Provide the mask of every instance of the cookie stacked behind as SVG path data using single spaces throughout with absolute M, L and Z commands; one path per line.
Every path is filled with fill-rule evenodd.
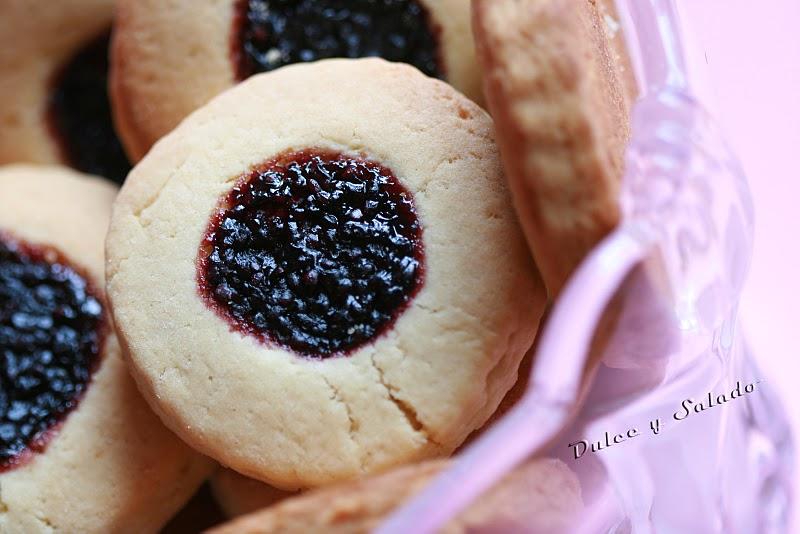
M 381 57 L 390 61 L 414 65 L 427 75 L 446 80 L 473 100 L 482 101 L 480 83 L 470 29 L 470 0 L 361 0 L 348 2 L 340 0 L 304 0 L 293 2 L 262 0 L 190 0 L 171 2 L 156 0 L 122 0 L 117 3 L 118 13 L 113 45 L 111 87 L 116 123 L 128 152 L 135 162 L 142 158 L 153 144 L 179 124 L 185 117 L 224 90 L 256 73 L 270 71 L 290 64 L 330 58 Z
M 242 475 L 230 469 L 220 468 L 210 478 L 209 483 L 214 497 L 224 513 L 229 517 L 236 517 L 263 509 L 273 505 L 280 501 L 297 495 L 297 493 L 282 491 L 256 480 Z
M 211 530 L 209 534 L 233 534 L 245 532 L 252 534 L 338 534 L 366 534 L 375 530 L 394 509 L 420 491 L 436 476 L 451 464 L 445 460 L 438 460 L 402 467 L 386 474 L 315 491 L 277 504 L 269 508 L 249 514 Z M 529 532 L 553 534 L 570 532 L 571 521 L 584 510 L 578 478 L 563 461 L 552 459 L 539 459 L 528 462 L 508 476 L 466 511 L 446 524 L 440 532 L 450 534 L 477 532 Z
M 0 113 L 0 165 L 19 162 L 68 165 L 82 172 L 103 176 L 121 184 L 131 167 L 114 130 L 107 92 L 108 48 L 114 9 L 114 0 L 69 0 L 58 2 L 43 0 L 8 0 L 0 7 L 0 98 L 3 102 Z
M 470 30 L 468 0 L 360 0 L 354 3 L 335 0 L 290 2 L 263 0 L 215 0 L 168 2 L 154 1 L 72 0 L 54 3 L 43 0 L 9 0 L 0 7 L 0 39 L 5 44 L 0 51 L 0 95 L 5 103 L 0 113 L 0 164 L 19 162 L 62 164 L 121 183 L 134 162 L 141 158 L 157 140 L 174 128 L 184 117 L 220 92 L 255 73 L 272 70 L 288 64 L 334 57 L 378 57 L 413 64 L 429 75 L 445 79 L 477 101 L 481 101 L 480 82 Z M 107 51 L 113 33 L 112 57 Z
M 190 497 L 210 471 L 210 461 L 197 454 L 166 429 L 144 402 L 123 363 L 104 295 L 103 243 L 116 189 L 105 181 L 57 167 L 9 166 L 0 170 L 0 413 L 0 532 L 36 532 L 52 530 L 67 532 L 145 532 L 158 530 Z
M 490 111 L 497 126 L 498 140 L 519 219 L 551 296 L 557 295 L 572 272 L 591 249 L 617 225 L 620 219 L 619 186 L 622 177 L 625 147 L 629 138 L 630 110 L 635 94 L 634 80 L 618 27 L 612 27 L 613 3 L 582 0 L 479 0 L 474 3 L 473 19 L 479 58 L 484 70 L 484 85 Z

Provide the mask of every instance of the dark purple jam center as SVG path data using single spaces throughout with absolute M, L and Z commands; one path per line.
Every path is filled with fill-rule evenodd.
M 104 334 L 103 310 L 100 300 L 94 295 L 86 279 L 68 264 L 58 252 L 49 248 L 29 246 L 0 233 L 0 471 L 16 466 L 22 454 L 29 450 L 42 450 L 49 430 L 77 405 L 90 380 L 92 372 L 97 366 Z
M 55 77 L 49 101 L 48 119 L 65 158 L 69 164 L 80 171 L 105 177 L 122 184 L 130 168 L 130 164 L 114 130 L 107 88 L 109 32 L 91 42 L 74 56 Z
M 427 11 L 417 0 L 239 0 L 239 10 L 234 23 L 233 55 L 239 79 L 244 79 L 255 73 L 269 71 L 288 64 L 338 57 L 352 58 L 367 57 L 380 57 L 392 61 L 410 63 L 429 76 L 443 78 L 443 72 L 439 60 L 438 27 L 433 24 Z
M 365 159 L 321 150 L 286 153 L 246 174 L 222 202 L 220 211 L 213 219 L 200 253 L 199 280 L 201 293 L 240 331 L 283 345 L 303 355 L 319 358 L 345 353 L 375 338 L 393 322 L 421 285 L 423 267 L 421 231 L 412 196 L 385 166 Z

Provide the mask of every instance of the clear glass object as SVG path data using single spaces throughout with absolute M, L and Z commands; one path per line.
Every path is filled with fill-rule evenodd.
M 693 92 L 686 70 L 674 0 L 618 0 L 618 9 L 642 95 L 635 107 L 623 189 L 624 223 L 590 254 L 558 299 L 539 342 L 527 392 L 514 409 L 456 457 L 453 465 L 389 518 L 379 530 L 382 534 L 435 532 L 501 480 L 502 476 L 533 456 L 559 457 L 578 475 L 584 507 L 566 530 L 590 533 L 788 533 L 791 512 L 794 453 L 792 437 L 781 403 L 760 371 L 737 325 L 737 306 L 752 252 L 753 210 L 747 182 L 738 163 Z M 526 509 L 516 510 L 515 532 L 526 531 Z M 494 531 L 503 531 L 509 524 L 506 509 L 503 524 Z M 490 517 L 481 531 L 493 531 Z M 593 357 L 603 362 L 586 366 Z

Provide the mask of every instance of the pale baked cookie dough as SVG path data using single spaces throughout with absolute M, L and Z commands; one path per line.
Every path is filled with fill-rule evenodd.
M 60 423 L 52 428 L 44 450 L 24 452 L 17 462 L 0 467 L 0 532 L 156 532 L 190 497 L 210 471 L 210 462 L 190 449 L 165 427 L 142 399 L 121 358 L 119 345 L 108 323 L 99 354 L 99 362 L 83 395 Z M 104 274 L 103 244 L 116 188 L 102 180 L 57 167 L 13 165 L 0 169 L 0 233 L 6 241 L 13 239 L 29 245 L 54 248 L 85 275 L 91 285 L 102 294 Z M 0 409 L 15 410 L 1 401 Z M 3 421 L 14 419 L 9 412 L 4 414 Z M 22 385 L 23 373 L 17 379 Z
M 240 0 L 119 0 L 116 21 L 112 57 L 111 89 L 116 123 L 129 155 L 134 161 L 140 160 L 155 142 L 174 128 L 182 119 L 216 95 L 243 79 L 237 71 L 239 48 L 235 37 L 247 2 Z M 419 27 L 427 20 L 439 49 L 433 51 L 445 80 L 477 102 L 482 103 L 481 78 L 478 71 L 470 25 L 470 0 L 411 0 L 422 7 L 421 23 L 409 27 Z M 331 7 L 336 13 L 345 13 L 348 8 L 381 5 L 374 0 L 279 2 L 272 0 L 256 0 L 253 4 L 280 9 L 290 6 L 294 9 L 301 4 L 315 12 Z M 313 46 L 320 47 L 331 38 L 331 31 L 304 30 L 305 23 L 292 23 L 290 18 L 285 33 L 307 31 Z M 328 23 L 340 34 L 334 42 L 343 42 L 352 37 L 344 33 L 344 24 Z M 390 0 L 387 5 L 407 4 L 409 0 Z M 386 34 L 383 25 L 371 33 Z M 270 57 L 281 57 L 275 48 Z M 408 47 L 409 39 L 398 48 Z M 297 54 L 297 49 L 283 52 Z M 360 50 L 357 39 L 354 50 Z M 353 16 L 344 16 L 346 23 Z M 366 55 L 380 55 L 374 51 Z
M 612 4 L 590 0 L 474 0 L 473 5 L 473 22 L 479 58 L 485 73 L 484 86 L 489 108 L 497 125 L 498 142 L 520 220 L 550 293 L 556 295 L 581 259 L 620 221 L 619 186 L 623 171 L 624 150 L 629 136 L 629 116 L 635 89 L 621 34 L 614 23 Z
M 296 496 L 296 492 L 288 492 L 277 489 L 264 483 L 242 475 L 230 469 L 220 468 L 212 476 L 209 481 L 212 493 L 219 506 L 227 516 L 232 518 L 253 512 L 270 506 L 286 498 Z
M 406 466 L 382 475 L 318 490 L 286 500 L 266 509 L 242 517 L 210 530 L 208 534 L 358 534 L 372 532 L 391 512 L 425 487 L 438 474 L 451 463 L 441 460 Z M 509 474 L 497 485 L 479 498 L 464 512 L 444 526 L 440 532 L 450 534 L 477 532 L 519 532 L 549 534 L 568 532 L 584 506 L 577 477 L 564 462 L 554 459 L 537 459 L 524 464 Z
M 212 492 L 217 502 L 228 517 L 233 518 L 265 508 L 289 497 L 297 496 L 298 492 L 288 492 L 279 490 L 267 484 L 242 475 L 230 469 L 221 468 L 212 475 L 209 481 Z M 521 363 L 518 372 L 518 378 L 512 387 L 505 395 L 495 411 L 483 426 L 471 433 L 460 446 L 459 451 L 477 439 L 508 412 L 523 396 L 527 388 L 535 349 L 535 344 L 526 354 Z
M 107 44 L 113 18 L 114 0 L 4 0 L 0 6 L 0 99 L 0 164 L 19 162 L 68 165 L 84 172 L 101 175 L 121 183 L 130 167 L 121 145 L 114 133 L 105 84 L 105 71 L 108 67 Z
M 377 59 L 324 61 L 290 66 L 248 80 L 213 100 L 160 142 L 133 171 L 116 201 L 107 243 L 107 287 L 118 330 L 141 391 L 168 426 L 197 449 L 241 473 L 287 490 L 321 485 L 429 457 L 449 454 L 491 415 L 516 380 L 519 363 L 533 341 L 544 304 L 544 290 L 516 220 L 503 177 L 488 114 L 446 84 L 424 76 L 414 68 Z M 232 327 L 201 295 L 198 280 L 199 249 L 220 202 L 248 170 L 286 151 L 317 147 L 381 163 L 413 196 L 424 248 L 424 275 L 413 297 L 385 331 L 342 356 L 319 359 L 305 357 Z
M 212 476 L 209 481 L 212 492 L 217 502 L 228 517 L 236 517 L 265 508 L 289 497 L 297 496 L 298 492 L 288 492 L 279 490 L 267 484 L 242 475 L 230 469 L 220 468 Z M 495 411 L 484 425 L 472 432 L 460 446 L 458 450 L 468 446 L 491 428 L 493 424 L 502 418 L 523 396 L 527 388 L 535 350 L 535 344 L 525 355 L 519 367 L 517 380 L 509 391 L 505 395 Z

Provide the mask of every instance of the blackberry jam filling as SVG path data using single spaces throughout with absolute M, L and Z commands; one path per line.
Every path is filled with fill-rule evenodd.
M 355 58 L 372 56 L 413 65 L 429 76 L 443 78 L 443 71 L 439 58 L 438 27 L 434 25 L 425 7 L 417 0 L 239 0 L 234 21 L 232 52 L 237 75 L 240 80 L 259 72 L 269 71 L 288 64 L 336 57 Z
M 20 463 L 25 454 L 43 450 L 50 432 L 80 400 L 99 361 L 105 329 L 101 302 L 85 278 L 54 249 L 28 245 L 0 233 L 0 471 L 12 468 Z
M 47 113 L 49 124 L 67 162 L 80 171 L 105 177 L 122 184 L 130 168 L 130 164 L 114 131 L 107 89 L 109 32 L 93 41 L 75 55 L 54 78 Z
M 200 292 L 211 306 L 238 330 L 268 342 L 280 344 L 308 357 L 323 358 L 348 352 L 373 339 L 390 326 L 422 284 L 423 262 L 421 227 L 416 215 L 412 194 L 401 185 L 390 170 L 373 161 L 324 150 L 309 150 L 283 154 L 247 173 L 223 200 L 211 223 L 200 251 L 198 277 Z

